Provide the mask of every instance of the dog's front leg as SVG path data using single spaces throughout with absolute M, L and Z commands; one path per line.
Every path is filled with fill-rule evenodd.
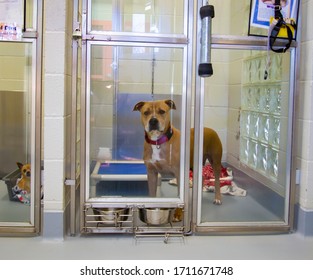
M 149 196 L 152 197 L 156 197 L 158 181 L 158 173 L 156 169 L 155 168 L 147 167 L 148 186 L 149 190 Z

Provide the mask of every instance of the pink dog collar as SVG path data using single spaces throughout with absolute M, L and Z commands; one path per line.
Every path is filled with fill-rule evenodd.
M 172 128 L 168 129 L 166 133 L 161 136 L 161 137 L 156 140 L 151 140 L 148 135 L 146 131 L 145 133 L 145 138 L 146 142 L 152 145 L 160 146 L 162 144 L 170 140 L 173 134 L 173 130 L 171 129 Z

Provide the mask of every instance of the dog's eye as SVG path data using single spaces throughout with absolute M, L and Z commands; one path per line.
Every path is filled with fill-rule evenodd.
M 24 169 L 23 168 L 23 172 L 26 172 L 28 170 Z
M 145 111 L 144 114 L 146 116 L 147 116 L 151 113 L 149 111 Z
M 159 114 L 161 115 L 165 114 L 165 111 L 163 110 L 159 110 Z

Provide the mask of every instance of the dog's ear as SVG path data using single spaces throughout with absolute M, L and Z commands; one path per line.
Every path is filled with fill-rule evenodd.
M 165 103 L 172 109 L 176 110 L 176 106 L 174 101 L 170 100 L 165 100 Z
M 23 166 L 23 164 L 19 162 L 16 162 L 17 165 L 20 170 Z
M 143 105 L 146 103 L 142 101 L 140 102 L 139 102 L 134 106 L 133 111 L 140 111 L 143 106 Z

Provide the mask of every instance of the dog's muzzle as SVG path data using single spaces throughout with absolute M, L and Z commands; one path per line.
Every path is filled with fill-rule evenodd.
M 149 121 L 149 131 L 155 130 L 159 130 L 159 122 L 157 118 L 151 118 Z

